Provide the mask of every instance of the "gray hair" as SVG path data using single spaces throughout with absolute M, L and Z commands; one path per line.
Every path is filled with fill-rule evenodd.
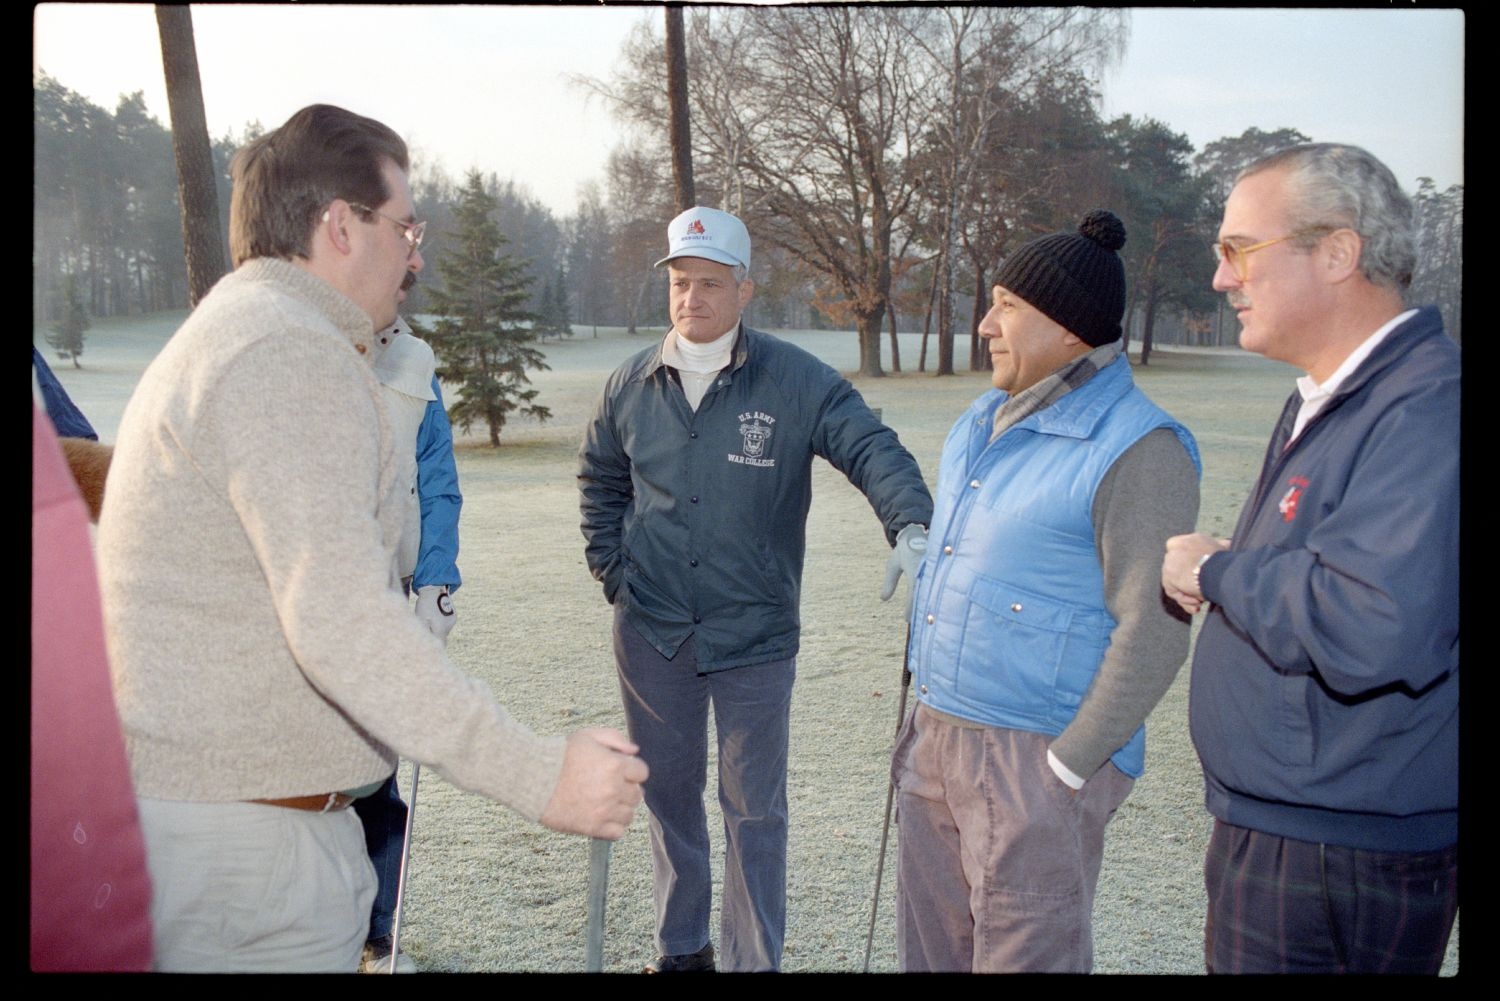
M 1389 168 L 1364 149 L 1350 145 L 1321 143 L 1299 145 L 1267 156 L 1245 168 L 1235 181 L 1273 169 L 1284 169 L 1292 182 L 1291 226 L 1295 231 L 1352 228 L 1362 239 L 1359 267 L 1369 282 L 1400 292 L 1410 286 L 1416 262 L 1416 234 L 1412 204 Z M 1305 248 L 1314 245 L 1316 235 L 1294 241 Z
M 746 281 L 748 277 L 748 268 L 742 264 L 736 264 L 731 266 L 733 275 L 737 284 Z

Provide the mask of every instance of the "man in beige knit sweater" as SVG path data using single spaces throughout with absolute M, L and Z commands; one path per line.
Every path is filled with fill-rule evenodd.
M 384 125 L 331 106 L 311 106 L 240 151 L 232 167 L 231 248 L 236 270 L 216 285 L 147 370 L 122 418 L 98 543 L 109 652 L 153 880 L 157 968 L 167 970 L 353 971 L 359 963 L 375 884 L 359 823 L 346 806 L 391 774 L 398 752 L 553 829 L 617 839 L 630 823 L 647 770 L 624 735 L 601 729 L 544 739 L 511 718 L 482 684 L 460 673 L 391 587 L 390 568 L 403 517 L 401 468 L 369 360 L 375 331 L 394 321 L 404 276 L 423 267 L 403 141 Z

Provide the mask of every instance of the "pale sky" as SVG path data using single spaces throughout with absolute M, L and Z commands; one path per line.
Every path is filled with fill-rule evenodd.
M 455 178 L 472 166 L 518 181 L 559 215 L 573 213 L 582 182 L 603 179 L 605 160 L 618 132 L 601 102 L 567 82 L 572 74 L 610 77 L 622 42 L 637 22 L 661 23 L 658 7 L 297 6 L 194 5 L 193 16 L 209 131 L 216 138 L 253 120 L 274 128 L 306 103 L 331 102 L 386 122 L 407 138 L 418 158 L 439 158 Z M 1464 14 L 1456 10 L 1138 9 L 1124 62 L 1104 75 L 1104 115 L 1149 115 L 1188 135 L 1195 146 L 1254 127 L 1296 127 L 1315 139 L 1360 144 L 1388 163 L 1408 190 L 1428 175 L 1442 188 L 1463 181 Z M 35 9 L 33 66 L 111 111 L 121 94 L 143 89 L 150 112 L 169 125 L 154 12 L 150 5 L 44 4 Z

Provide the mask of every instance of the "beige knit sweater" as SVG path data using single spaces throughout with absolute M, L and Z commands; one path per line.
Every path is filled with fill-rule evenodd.
M 506 804 L 532 820 L 541 815 L 561 771 L 563 739 L 539 737 L 509 717 L 483 685 L 460 672 L 388 583 L 403 510 L 391 432 L 369 362 L 373 324 L 359 307 L 322 281 L 288 262 L 260 258 L 241 267 L 218 283 L 148 368 L 123 414 L 98 538 L 100 579 L 115 689 L 137 792 L 149 798 L 212 802 L 312 794 L 358 787 L 390 774 L 395 752 L 434 767 L 453 783 Z

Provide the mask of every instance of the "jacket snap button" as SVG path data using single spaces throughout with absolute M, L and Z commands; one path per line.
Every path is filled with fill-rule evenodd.
M 924 684 L 920 686 L 920 690 L 922 694 L 928 694 L 928 687 Z
M 970 482 L 970 487 L 974 489 L 979 489 L 981 485 L 980 480 L 976 479 Z
M 936 621 L 934 615 L 930 614 L 926 616 L 926 620 L 928 624 L 932 624 Z
M 1011 611 L 1019 613 L 1024 609 L 1021 603 L 1015 603 L 1011 605 Z
M 953 551 L 952 546 L 945 546 L 943 551 L 945 555 L 952 555 Z

